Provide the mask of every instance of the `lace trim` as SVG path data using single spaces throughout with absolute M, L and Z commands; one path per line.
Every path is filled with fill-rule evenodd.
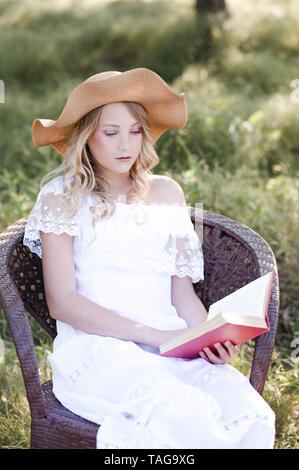
M 120 269 L 131 269 L 147 271 L 152 270 L 156 272 L 163 273 L 171 276 L 175 275 L 181 278 L 189 275 L 192 279 L 193 284 L 204 279 L 203 259 L 197 254 L 186 253 L 186 255 L 178 254 L 178 250 L 174 249 L 172 255 L 163 255 L 163 253 L 153 253 L 148 256 L 129 253 L 121 250 L 109 249 L 106 248 L 97 250 L 99 259 L 102 265 L 109 267 L 117 266 Z M 30 220 L 26 226 L 23 242 L 30 250 L 32 253 L 36 253 L 42 259 L 42 246 L 39 231 L 41 230 L 47 233 L 51 232 L 59 235 L 64 232 L 72 236 L 80 236 L 80 231 L 75 222 L 66 224 L 62 222 L 58 226 L 47 219 L 42 223 L 36 225 Z
M 186 276 L 190 276 L 193 282 L 197 282 L 201 279 L 204 279 L 203 264 L 203 260 L 198 256 L 187 254 L 185 257 L 183 254 L 176 256 L 177 249 L 173 254 L 169 254 L 153 250 L 145 255 L 141 250 L 141 253 L 136 250 L 133 254 L 127 250 L 107 248 L 103 249 L 97 248 L 98 259 L 101 266 L 112 267 L 116 266 L 120 269 L 129 270 L 135 269 L 137 271 L 153 271 L 166 274 L 171 276 L 175 275 L 181 278 Z
M 24 237 L 23 241 L 23 245 L 27 246 L 30 250 L 31 252 L 37 254 L 41 259 L 42 257 L 42 247 L 41 242 L 38 238 L 38 240 L 34 240 L 27 238 Z
M 194 283 L 204 279 L 204 275 L 203 264 L 204 264 L 203 257 L 200 257 L 199 252 L 190 250 L 187 250 L 186 254 L 178 254 L 177 248 L 174 252 L 176 256 L 175 261 L 175 269 L 171 273 L 171 275 L 175 275 L 181 278 L 189 275 L 192 279 L 193 284 Z
M 146 426 L 149 420 L 149 416 L 156 405 L 164 401 L 170 400 L 174 395 L 174 391 L 170 386 L 170 376 L 158 373 L 153 376 L 144 379 L 133 389 L 128 398 L 128 403 L 126 409 L 122 411 L 120 415 L 108 417 L 108 425 L 112 426 L 112 419 L 116 424 L 113 426 L 123 427 L 123 432 L 121 435 L 121 442 L 116 442 L 117 438 L 114 434 L 110 438 L 110 433 L 107 434 L 102 428 L 103 437 L 100 428 L 97 442 L 97 447 L 103 449 L 122 449 L 133 448 L 137 449 L 144 445 L 144 439 Z M 168 444 L 164 443 L 153 434 L 151 433 L 149 437 L 151 448 L 171 448 Z M 136 406 L 136 400 L 141 402 L 141 410 L 139 414 L 135 415 L 130 412 L 130 402 L 134 401 L 134 406 Z M 147 403 L 142 403 L 146 394 L 149 397 Z M 104 428 L 107 422 L 102 424 Z M 147 436 L 150 430 L 147 430 Z
M 212 385 L 212 382 L 216 381 L 221 377 L 229 377 L 227 376 L 235 377 L 237 376 L 239 381 L 247 382 L 247 378 L 242 374 L 242 375 L 231 367 L 229 364 L 224 367 L 215 365 L 208 366 L 210 367 L 205 367 L 202 373 L 195 383 L 194 381 L 192 385 L 201 389 L 207 384 Z M 241 424 L 252 419 L 260 419 L 268 421 L 270 420 L 269 416 L 260 413 L 256 410 L 252 410 L 244 415 L 243 414 L 223 424 L 225 430 L 229 431 Z
M 184 210 L 182 220 L 178 217 L 175 221 L 178 227 L 170 229 L 174 231 L 168 235 L 163 228 L 162 237 L 152 230 L 153 241 L 150 236 L 146 231 L 143 236 L 138 232 L 130 232 L 130 226 L 124 234 L 123 239 L 117 239 L 117 233 L 111 235 L 111 227 L 103 228 L 99 231 L 100 240 L 93 247 L 100 263 L 120 269 L 151 270 L 171 276 L 175 275 L 181 278 L 190 275 L 194 284 L 204 278 L 203 267 L 204 263 L 201 245 L 188 215 Z M 78 238 L 76 242 L 83 248 L 88 248 L 91 236 L 94 232 L 85 210 L 79 210 L 70 217 L 64 211 L 66 200 L 63 196 L 53 188 L 48 187 L 41 191 L 26 224 L 23 242 L 31 251 L 42 258 L 42 245 L 40 237 L 40 231 L 58 235 L 65 233 Z M 160 240 L 168 237 L 168 241 L 165 247 L 161 246 Z
M 204 279 L 204 274 L 203 270 L 204 264 L 204 260 L 202 248 L 200 241 L 192 226 L 189 232 L 183 232 L 179 234 L 170 234 L 168 240 L 167 244 L 164 249 L 167 251 L 174 260 L 175 268 L 170 275 L 176 275 L 179 277 L 190 276 L 192 279 L 192 283 L 197 282 L 201 279 Z
M 77 213 L 71 217 L 65 217 L 61 207 L 57 207 L 55 211 L 50 210 L 46 204 L 43 208 L 44 214 L 42 211 L 39 215 L 37 209 L 32 211 L 27 221 L 24 235 L 23 244 L 29 248 L 31 252 L 35 253 L 42 259 L 42 246 L 40 236 L 40 231 L 48 233 L 50 232 L 59 235 L 63 233 L 66 233 L 72 236 L 80 236 L 80 230 Z
M 146 428 L 154 408 L 162 403 L 168 402 L 174 397 L 181 395 L 183 401 L 185 394 L 185 388 L 190 388 L 189 384 L 183 384 L 178 393 L 177 388 L 177 382 L 172 380 L 170 375 L 158 373 L 153 376 L 142 380 L 134 389 L 129 396 L 129 404 L 132 400 L 136 407 L 136 400 L 141 402 L 141 409 L 138 415 L 131 414 L 129 405 L 127 405 L 127 410 L 122 412 L 119 418 L 123 425 L 129 427 L 130 431 L 125 432 L 120 443 L 116 443 L 112 437 L 110 440 L 105 439 L 105 431 L 103 438 L 99 435 L 98 443 L 101 448 L 132 448 L 139 448 L 142 444 L 144 447 L 144 437 L 148 431 Z M 219 420 L 221 414 L 221 410 L 213 400 L 207 396 L 206 399 L 206 405 L 210 408 L 212 416 L 215 420 Z M 167 442 L 161 443 L 161 439 L 158 440 L 154 435 L 150 435 L 150 440 L 151 448 L 172 448 Z M 146 396 L 148 397 L 147 402 L 143 403 Z
M 245 415 L 241 416 L 225 425 L 224 428 L 226 431 L 230 431 L 247 421 L 247 422 L 251 420 L 260 419 L 264 421 L 268 421 L 269 422 L 270 420 L 268 415 L 264 415 L 259 413 L 254 410 Z
M 146 429 L 151 414 L 155 406 L 167 401 L 176 396 L 175 385 L 171 386 L 171 380 L 169 376 L 159 373 L 151 377 L 141 381 L 134 389 L 129 396 L 129 402 L 133 400 L 136 405 L 136 400 L 142 400 L 147 395 L 150 397 L 146 404 L 141 405 L 141 412 L 137 415 L 131 414 L 129 404 L 126 411 L 122 411 L 120 415 L 109 417 L 111 429 L 123 428 L 121 434 L 119 441 L 113 432 L 107 433 L 102 429 L 103 437 L 101 434 L 101 428 L 99 429 L 97 441 L 98 448 L 107 449 L 117 449 L 140 448 L 145 445 L 145 437 L 147 432 L 151 447 L 145 448 L 171 448 L 167 443 L 163 443 L 159 440 Z M 253 410 L 230 421 L 225 424 L 221 421 L 221 410 L 211 397 L 205 396 L 206 404 L 210 409 L 212 416 L 224 430 L 229 432 L 235 429 L 240 425 L 251 420 L 260 419 L 270 422 L 269 416 Z M 184 398 L 184 386 L 179 392 Z M 190 385 L 184 385 L 190 388 Z

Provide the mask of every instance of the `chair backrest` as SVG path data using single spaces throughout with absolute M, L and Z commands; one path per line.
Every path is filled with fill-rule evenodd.
M 50 316 L 45 296 L 41 259 L 35 253 L 31 253 L 28 247 L 22 244 L 22 240 L 20 240 L 12 247 L 8 261 L 9 262 L 8 266 L 10 274 L 23 302 L 25 309 L 37 320 L 50 336 L 54 339 L 57 333 L 56 328 L 56 321 Z
M 195 286 L 195 290 L 207 309 L 213 303 L 243 286 L 274 269 L 274 275 L 269 304 L 268 317 L 270 330 L 254 339 L 255 346 L 250 376 L 250 382 L 257 391 L 262 394 L 270 363 L 274 345 L 278 319 L 280 297 L 279 292 L 279 282 L 276 259 L 268 243 L 257 233 L 243 224 L 227 217 L 208 211 L 200 211 L 191 207 L 191 218 L 196 227 L 196 221 L 203 224 L 203 247 L 205 266 L 204 275 L 205 279 L 203 284 Z
M 207 211 L 200 212 L 196 209 L 191 209 L 191 219 L 196 229 L 198 223 L 203 225 L 203 237 L 202 241 L 205 265 L 204 270 L 204 282 L 199 282 L 193 287 L 207 309 L 211 304 L 274 268 L 275 273 L 270 300 L 269 314 L 270 331 L 256 338 L 250 381 L 259 393 L 262 393 L 269 366 L 273 348 L 277 323 L 279 304 L 279 291 L 276 261 L 271 249 L 262 237 L 252 230 L 240 223 L 229 218 Z M 38 369 L 30 326 L 27 318 L 26 311 L 32 315 L 53 338 L 56 336 L 56 322 L 50 316 L 45 297 L 41 259 L 22 244 L 27 216 L 5 229 L 0 235 L 0 300 L 8 321 L 16 347 L 22 370 L 28 398 L 37 393 L 35 380 L 39 380 Z M 38 399 L 35 404 L 31 402 L 31 412 L 42 405 Z

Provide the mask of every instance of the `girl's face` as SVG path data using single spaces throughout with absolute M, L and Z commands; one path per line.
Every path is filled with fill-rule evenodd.
M 105 175 L 110 176 L 114 174 L 129 174 L 130 169 L 140 154 L 142 143 L 142 127 L 130 113 L 125 104 L 118 102 L 105 105 L 102 111 L 97 129 L 89 138 L 87 142 L 91 153 Z M 129 157 L 129 160 L 119 160 L 118 157 Z

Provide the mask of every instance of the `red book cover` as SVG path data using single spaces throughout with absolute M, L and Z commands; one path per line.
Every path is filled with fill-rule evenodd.
M 212 345 L 218 342 L 223 343 L 228 340 L 235 345 L 243 343 L 264 333 L 269 330 L 269 324 L 267 315 L 268 311 L 272 284 L 274 275 L 274 269 L 263 277 L 267 282 L 264 286 L 265 292 L 262 298 L 263 302 L 263 317 L 236 314 L 236 312 L 229 312 L 225 311 L 217 314 L 213 319 L 207 321 L 191 330 L 186 334 L 181 335 L 174 339 L 160 346 L 160 355 L 168 357 L 189 358 L 191 359 L 199 357 L 199 352 L 205 347 L 209 347 L 215 351 Z M 260 278 L 248 284 L 247 293 L 253 294 L 258 284 L 255 282 L 262 278 Z M 252 288 L 252 293 L 248 290 Z

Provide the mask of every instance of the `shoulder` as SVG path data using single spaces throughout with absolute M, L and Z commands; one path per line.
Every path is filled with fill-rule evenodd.
M 152 175 L 152 183 L 153 192 L 155 195 L 155 201 L 158 203 L 170 204 L 174 204 L 184 206 L 186 205 L 184 192 L 180 184 L 170 177 L 165 175 Z
M 48 194 L 53 192 L 55 196 L 60 196 L 64 194 L 65 187 L 64 176 L 65 175 L 58 175 L 47 182 L 42 184 L 40 189 L 39 196 L 43 196 Z M 71 182 L 74 178 L 75 177 L 69 177 L 66 179 L 67 183 Z
M 42 185 L 42 186 L 37 197 L 37 206 L 43 210 L 46 208 L 48 211 L 53 210 L 57 211 L 60 213 L 57 215 L 61 215 L 67 201 L 70 197 L 65 198 L 65 187 L 64 178 L 62 174 L 53 178 L 49 181 Z
M 53 178 L 47 182 L 43 184 L 40 191 L 42 194 L 52 192 L 56 193 L 54 194 L 62 193 L 64 188 L 63 180 L 63 176 L 61 175 L 60 175 Z

